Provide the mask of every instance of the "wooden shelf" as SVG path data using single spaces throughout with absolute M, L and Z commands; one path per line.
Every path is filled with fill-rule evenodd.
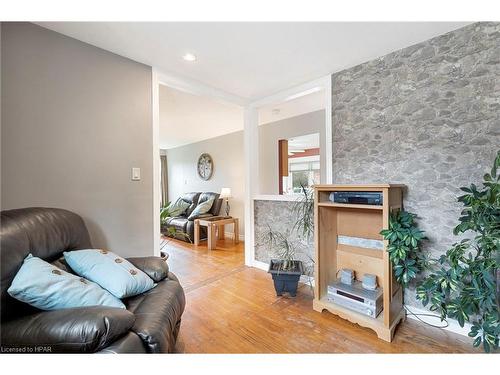
M 401 288 L 394 278 L 388 252 L 386 251 L 387 241 L 383 241 L 383 249 L 374 249 L 339 243 L 339 237 L 351 237 L 363 239 L 382 241 L 381 230 L 388 228 L 390 211 L 402 209 L 402 185 L 380 184 L 376 185 L 315 185 L 315 249 L 316 253 L 315 264 L 315 295 L 312 307 L 317 311 L 327 310 L 349 321 L 374 330 L 380 339 L 391 342 L 396 325 L 404 318 L 404 313 Z M 366 274 L 376 275 L 378 285 L 383 289 L 383 310 L 376 319 L 345 308 L 328 301 L 327 294 L 328 285 L 337 280 L 339 269 L 352 269 L 358 281 Z M 383 205 L 343 204 L 329 201 L 330 194 L 337 191 L 379 191 L 383 196 Z
M 346 204 L 330 202 L 320 202 L 319 201 L 318 206 L 323 207 L 334 207 L 338 208 L 355 209 L 363 209 L 378 210 L 382 211 L 383 210 L 383 206 L 375 205 L 352 204 Z
M 342 244 L 338 244 L 337 247 L 337 251 L 342 251 L 359 255 L 361 255 L 374 258 L 382 259 L 383 257 L 383 250 L 381 249 L 374 249 L 364 248 Z
M 398 314 L 388 328 L 384 322 L 384 310 L 375 319 L 368 316 L 343 307 L 332 302 L 331 303 L 325 295 L 322 299 L 312 301 L 314 310 L 319 311 L 327 310 L 327 311 L 353 323 L 371 329 L 376 332 L 379 338 L 389 342 L 392 341 L 392 336 L 393 338 L 395 328 L 399 322 L 405 320 L 405 314 L 403 308 Z

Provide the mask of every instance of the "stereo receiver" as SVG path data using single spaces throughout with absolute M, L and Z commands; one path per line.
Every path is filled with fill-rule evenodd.
M 338 305 L 365 315 L 375 318 L 379 315 L 383 308 L 383 293 L 382 288 L 378 288 L 375 290 L 368 290 L 364 289 L 360 281 L 354 281 L 352 285 L 345 285 L 338 280 L 328 286 L 328 300 Z

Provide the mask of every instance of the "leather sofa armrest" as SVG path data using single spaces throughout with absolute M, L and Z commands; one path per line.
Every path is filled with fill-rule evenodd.
M 189 221 L 193 221 L 197 219 L 200 219 L 207 218 L 215 216 L 210 213 L 204 213 L 206 214 L 201 214 L 191 218 L 192 217 L 188 218 Z
M 169 269 L 168 265 L 165 260 L 159 257 L 150 256 L 148 257 L 137 257 L 127 258 L 128 261 L 148 275 L 155 282 L 159 282 L 167 277 L 169 273 Z
M 84 352 L 91 353 L 101 350 L 129 331 L 135 322 L 135 315 L 124 309 L 101 306 L 93 306 L 40 312 L 7 322 L 2 322 L 1 329 L 1 342 L 2 350 L 7 353 L 26 352 L 31 353 L 38 352 L 42 353 L 55 352 L 69 353 L 76 352 Z

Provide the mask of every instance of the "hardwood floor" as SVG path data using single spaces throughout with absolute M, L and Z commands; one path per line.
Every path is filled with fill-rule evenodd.
M 468 338 L 442 330 L 408 319 L 398 327 L 393 343 L 388 343 L 378 339 L 373 331 L 348 322 L 327 312 L 319 313 L 312 310 L 312 294 L 309 286 L 300 284 L 297 297 L 276 297 L 270 275 L 261 270 L 244 266 L 244 252 L 242 243 L 234 246 L 231 240 L 218 241 L 217 250 L 207 251 L 206 242 L 197 247 L 180 241 L 172 241 L 168 247 L 170 269 L 178 276 L 186 292 L 186 305 L 176 350 L 181 353 L 465 353 L 474 351 Z

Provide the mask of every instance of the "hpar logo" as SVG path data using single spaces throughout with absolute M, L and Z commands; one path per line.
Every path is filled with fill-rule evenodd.
M 52 351 L 52 350 L 51 346 L 37 346 L 34 348 L 34 352 L 37 353 L 51 353 Z

